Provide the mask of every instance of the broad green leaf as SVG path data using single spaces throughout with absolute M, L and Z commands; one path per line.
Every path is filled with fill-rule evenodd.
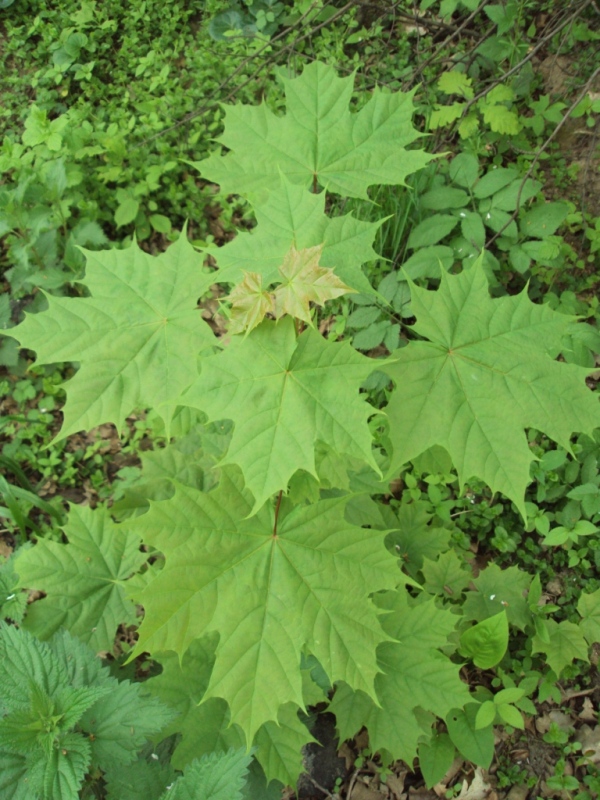
M 30 695 L 32 682 L 48 696 L 52 696 L 68 683 L 66 667 L 51 650 L 47 643 L 41 642 L 26 631 L 1 623 L 0 628 L 0 683 L 2 687 L 1 706 L 4 711 L 16 709 L 28 709 L 30 705 Z
M 331 681 L 344 680 L 357 689 L 372 693 L 376 667 L 375 647 L 388 638 L 377 622 L 376 610 L 367 597 L 371 592 L 393 587 L 400 578 L 396 563 L 383 546 L 384 533 L 352 526 L 343 520 L 347 498 L 340 497 L 292 509 L 282 501 L 274 534 L 275 508 L 266 505 L 255 517 L 249 517 L 252 507 L 237 470 L 224 471 L 219 487 L 207 495 L 179 485 L 172 500 L 151 504 L 150 512 L 127 525 L 165 555 L 166 565 L 139 598 L 146 612 L 135 652 L 173 650 L 183 655 L 193 640 L 213 630 L 220 634 L 214 667 L 206 696 L 226 698 L 230 705 L 232 721 L 242 727 L 249 743 L 262 723 L 277 719 L 279 707 L 289 702 L 303 706 L 300 658 L 304 648 L 316 656 Z
M 225 351 L 206 361 L 200 376 L 180 401 L 184 404 L 203 410 L 211 420 L 233 419 L 235 426 L 231 444 L 223 463 L 238 464 L 243 472 L 247 487 L 255 497 L 254 513 L 277 491 L 286 489 L 289 479 L 298 468 L 316 477 L 315 444 L 318 439 L 336 451 L 365 461 L 379 471 L 372 454 L 370 432 L 366 421 L 375 411 L 359 394 L 361 384 L 374 368 L 375 362 L 357 353 L 348 343 L 331 343 L 309 328 L 296 339 L 293 320 L 286 318 L 277 323 L 266 321 L 244 339 L 234 340 Z
M 531 622 L 531 614 L 526 597 L 527 591 L 531 583 L 532 576 L 515 566 L 502 569 L 495 564 L 491 564 L 482 570 L 474 581 L 477 591 L 470 591 L 466 593 L 463 612 L 466 619 L 481 621 L 505 611 L 509 622 L 523 631 Z
M 262 274 L 265 286 L 279 280 L 279 266 L 292 246 L 299 250 L 322 245 L 321 266 L 333 269 L 342 281 L 357 291 L 367 294 L 375 293 L 361 269 L 362 264 L 380 258 L 371 245 L 382 221 L 370 222 L 359 221 L 349 214 L 338 217 L 328 217 L 325 213 L 326 193 L 314 194 L 283 179 L 281 184 L 269 192 L 267 200 L 257 205 L 255 211 L 258 226 L 251 232 L 241 232 L 230 242 L 221 247 L 208 248 L 208 252 L 216 259 L 220 270 L 212 277 L 215 281 L 237 283 L 242 279 L 244 271 Z
M 35 547 L 22 552 L 16 565 L 20 580 L 19 586 L 45 591 L 46 596 L 29 605 L 24 627 L 40 638 L 48 638 L 63 625 L 97 651 L 112 651 L 117 628 L 120 623 L 132 624 L 136 619 L 135 605 L 126 599 L 124 586 L 127 579 L 141 567 L 148 556 L 139 550 L 140 540 L 113 523 L 106 508 L 101 507 L 93 511 L 87 507 L 72 505 L 64 532 L 70 543 L 64 545 L 50 540 L 39 540 Z
M 566 203 L 558 202 L 540 204 L 527 212 L 521 220 L 519 226 L 522 234 L 526 236 L 542 239 L 555 233 L 557 229 L 565 219 L 569 211 L 569 207 Z
M 27 762 L 25 756 L 19 754 L 4 752 L 0 752 L 0 796 L 5 800 L 32 800 L 29 782 L 27 779 Z
M 498 713 L 502 720 L 507 724 L 519 730 L 524 730 L 525 726 L 521 712 L 514 706 L 509 704 L 498 704 Z
M 308 188 L 320 185 L 331 192 L 367 199 L 367 187 L 376 184 L 403 184 L 406 176 L 424 166 L 432 157 L 421 150 L 405 150 L 420 134 L 412 127 L 413 93 L 389 93 L 376 89 L 365 106 L 358 113 L 351 113 L 348 108 L 353 92 L 354 77 L 338 78 L 333 67 L 315 61 L 304 68 L 300 78 L 284 79 L 287 114 L 276 117 L 264 103 L 259 106 L 236 105 L 227 107 L 224 133 L 218 141 L 231 151 L 225 157 L 215 154 L 195 164 L 205 178 L 219 184 L 223 194 L 242 194 L 278 187 L 282 173 L 292 182 Z
M 15 570 L 15 565 L 18 554 L 18 550 L 3 562 L 0 558 L 0 595 L 0 618 L 9 619 L 17 624 L 21 624 L 27 605 L 27 593 L 18 589 L 18 576 Z
M 418 278 L 432 278 L 439 279 L 442 270 L 448 271 L 454 264 L 454 254 L 452 248 L 441 245 L 426 247 L 418 249 L 415 253 L 402 264 L 402 275 L 414 280 Z
M 172 787 L 166 791 L 161 800 L 241 800 L 243 786 L 251 758 L 245 749 L 229 750 L 225 753 L 211 753 L 187 766 L 182 776 L 176 780 Z
M 387 593 L 379 598 L 378 605 L 390 613 L 381 617 L 384 630 L 396 640 L 381 644 L 377 649 L 378 662 L 381 672 L 376 678 L 375 685 L 379 706 L 362 692 L 353 692 L 345 685 L 338 686 L 330 708 L 336 716 L 341 739 L 352 737 L 364 725 L 368 728 L 370 745 L 374 751 L 385 749 L 394 756 L 411 763 L 416 754 L 417 742 L 423 731 L 413 711 L 416 707 L 443 716 L 453 707 L 469 701 L 468 687 L 458 678 L 459 667 L 436 649 L 445 646 L 448 636 L 454 629 L 457 619 L 451 612 L 438 609 L 433 599 L 410 606 L 406 590 Z
M 582 618 L 580 627 L 589 645 L 600 642 L 600 588 L 592 593 L 587 593 L 583 592 L 580 597 L 577 606 L 578 612 Z
M 421 208 L 439 211 L 461 208 L 469 204 L 469 195 L 463 190 L 444 185 L 444 186 L 428 191 L 419 198 L 419 204 Z
M 441 780 L 452 765 L 455 757 L 455 748 L 448 734 L 436 734 L 427 742 L 420 743 L 418 749 L 419 766 L 423 775 L 427 788 L 431 788 Z
M 72 360 L 81 364 L 78 372 L 66 385 L 67 399 L 60 437 L 110 422 L 122 429 L 127 416 L 135 409 L 161 406 L 183 391 L 193 380 L 195 355 L 211 348 L 217 341 L 197 307 L 197 301 L 215 279 L 203 272 L 203 257 L 195 251 L 182 233 L 177 242 L 156 258 L 145 253 L 135 245 L 125 250 L 86 252 L 87 264 L 86 277 L 82 282 L 91 291 L 91 297 L 48 297 L 49 309 L 36 314 L 27 314 L 25 320 L 9 331 L 23 346 L 36 351 L 39 365 Z M 174 409 L 158 408 L 168 421 Z
M 492 727 L 476 729 L 476 721 L 479 705 L 475 703 L 468 703 L 464 710 L 455 708 L 446 717 L 446 722 L 450 738 L 463 757 L 484 769 L 488 769 L 494 756 L 494 736 Z
M 475 184 L 477 180 L 479 169 L 479 163 L 476 157 L 469 153 L 463 152 L 453 158 L 449 167 L 449 175 L 453 183 L 459 186 L 467 188 L 472 188 Z
M 306 744 L 317 741 L 309 732 L 306 726 L 299 719 L 297 706 L 291 703 L 281 707 L 277 722 L 268 722 L 259 729 L 255 738 L 256 756 L 269 780 L 277 780 L 287 786 L 295 786 L 299 776 L 304 770 L 302 751 Z
M 157 761 L 150 761 L 139 757 L 136 763 L 112 767 L 105 773 L 104 778 L 106 784 L 107 800 L 158 800 L 167 786 L 172 784 L 176 778 L 176 772 L 170 764 L 162 764 Z
M 501 612 L 467 629 L 462 635 L 460 641 L 460 650 L 462 654 L 471 658 L 475 665 L 483 669 L 489 669 L 497 665 L 503 657 L 508 647 L 508 638 L 509 630 L 506 612 L 502 610 Z
M 390 474 L 435 443 L 448 450 L 462 485 L 471 478 L 483 479 L 494 491 L 501 491 L 513 500 L 525 518 L 524 498 L 532 456 L 524 431 L 529 426 L 539 429 L 568 450 L 570 437 L 574 431 L 591 432 L 600 422 L 600 403 L 584 384 L 586 369 L 554 361 L 547 352 L 560 352 L 562 339 L 573 319 L 531 302 L 525 292 L 513 297 L 490 298 L 485 273 L 476 265 L 455 277 L 443 273 L 440 289 L 434 293 L 411 285 L 412 307 L 417 319 L 414 331 L 431 341 L 414 341 L 394 354 L 397 363 L 382 367 L 397 384 L 386 411 L 389 420 L 391 440 L 394 448 Z
M 104 769 L 111 765 L 125 765 L 136 760 L 137 753 L 151 736 L 155 735 L 173 719 L 174 712 L 157 699 L 148 695 L 143 684 L 111 679 L 111 692 L 82 716 L 79 725 L 91 742 L 92 764 Z
M 273 297 L 269 292 L 264 290 L 262 277 L 259 273 L 247 272 L 241 282 L 235 287 L 227 298 L 232 305 L 228 330 L 231 335 L 243 332 L 249 333 L 262 322 L 267 314 L 274 312 L 274 302 Z
M 411 232 L 407 244 L 408 248 L 413 249 L 435 245 L 449 234 L 456 226 L 459 222 L 459 217 L 447 214 L 435 214 L 417 225 Z
M 518 178 L 518 171 L 515 169 L 498 167 L 491 169 L 477 181 L 474 187 L 473 193 L 476 198 L 480 199 L 488 197 L 495 194 Z
M 557 622 L 548 618 L 544 623 L 547 634 L 547 642 L 538 632 L 532 639 L 532 653 L 544 653 L 549 666 L 559 677 L 564 667 L 572 663 L 576 657 L 588 663 L 588 648 L 582 628 L 568 621 Z
M 212 752 L 225 751 L 231 747 L 238 748 L 245 744 L 244 737 L 237 725 L 230 725 L 230 714 L 226 702 L 218 697 L 202 702 L 208 686 L 215 659 L 215 651 L 219 637 L 214 634 L 193 640 L 181 659 L 174 651 L 156 653 L 155 657 L 162 666 L 162 673 L 146 682 L 148 690 L 166 704 L 177 711 L 177 715 L 162 733 L 166 737 L 178 733 L 182 736 L 172 756 L 172 765 L 180 771 L 195 759 Z
M 324 268 L 319 264 L 323 247 L 319 246 L 298 251 L 294 246 L 287 253 L 279 270 L 279 277 L 282 282 L 274 291 L 274 314 L 277 319 L 287 314 L 312 325 L 310 302 L 324 307 L 325 302 L 353 291 L 338 278 L 331 269 Z

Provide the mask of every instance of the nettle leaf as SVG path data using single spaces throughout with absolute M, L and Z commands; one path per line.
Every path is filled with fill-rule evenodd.
M 459 667 L 436 649 L 445 645 L 449 634 L 453 631 L 458 618 L 449 611 L 438 609 L 433 599 L 411 606 L 405 589 L 378 597 L 378 605 L 390 613 L 382 617 L 382 624 L 386 632 L 396 640 L 381 644 L 377 649 L 378 663 L 381 670 L 375 681 L 378 704 L 362 692 L 355 692 L 343 683 L 337 687 L 330 709 L 336 716 L 341 739 L 351 738 L 363 725 L 368 728 L 370 745 L 374 752 L 385 748 L 395 758 L 401 758 L 410 764 L 416 755 L 418 741 L 424 732 L 414 712 L 416 706 L 444 717 L 454 706 L 461 706 L 470 699 L 468 688 L 459 678 Z
M 244 748 L 223 753 L 215 753 L 205 756 L 189 765 L 185 770 L 182 776 L 162 796 L 161 800 L 242 800 L 242 790 L 251 758 Z
M 348 108 L 353 92 L 354 77 L 338 78 L 334 69 L 322 63 L 314 62 L 305 67 L 300 77 L 284 80 L 287 114 L 279 117 L 270 111 L 265 102 L 258 106 L 235 105 L 227 107 L 224 133 L 218 141 L 231 151 L 222 157 L 218 152 L 195 164 L 205 179 L 219 183 L 223 194 L 245 194 L 278 187 L 282 173 L 292 182 L 307 187 L 320 185 L 332 192 L 368 200 L 367 187 L 377 184 L 403 184 L 406 176 L 426 165 L 434 157 L 420 150 L 409 151 L 405 148 L 420 136 L 411 123 L 413 112 L 412 93 L 386 93 L 376 88 L 367 104 L 358 113 L 351 113 Z
M 152 504 L 149 513 L 128 525 L 166 556 L 166 565 L 139 597 L 146 613 L 135 652 L 173 650 L 183 655 L 193 640 L 215 630 L 220 634 L 215 663 L 206 697 L 224 697 L 231 707 L 231 719 L 243 729 L 249 743 L 262 723 L 277 720 L 280 707 L 290 701 L 303 708 L 300 658 L 305 647 L 318 659 L 331 681 L 343 680 L 355 688 L 372 694 L 376 669 L 375 646 L 388 638 L 381 628 L 368 595 L 384 588 L 392 588 L 399 579 L 397 564 L 383 545 L 384 533 L 355 527 L 344 521 L 344 509 L 348 498 L 334 498 L 309 506 L 290 508 L 286 501 L 281 503 L 277 527 L 274 534 L 275 509 L 268 506 L 249 519 L 252 506 L 237 470 L 224 471 L 219 487 L 207 495 L 179 485 L 172 500 Z
M 394 449 L 390 473 L 396 472 L 405 463 L 436 443 L 447 449 L 458 472 L 461 486 L 472 477 L 482 479 L 495 491 L 501 491 L 514 501 L 525 518 L 524 491 L 530 480 L 529 471 L 533 457 L 523 430 L 530 426 L 542 431 L 569 451 L 569 438 L 574 431 L 591 432 L 600 422 L 600 404 L 584 384 L 586 369 L 553 360 L 548 352 L 560 352 L 562 339 L 574 319 L 531 302 L 525 291 L 515 297 L 489 298 L 487 279 L 481 266 L 475 266 L 455 277 L 443 273 L 440 289 L 434 293 L 411 285 L 412 307 L 417 319 L 414 331 L 431 341 L 414 341 L 394 354 L 397 362 L 383 368 L 397 384 L 386 411 L 389 418 L 391 439 Z
M 68 734 L 60 740 L 59 746 L 53 748 L 49 754 L 43 753 L 36 754 L 36 759 L 28 759 L 28 769 L 27 776 L 30 793 L 34 797 L 38 796 L 48 800 L 78 800 L 80 789 L 89 766 L 90 758 L 90 743 L 78 734 Z
M 286 488 L 293 473 L 300 468 L 316 477 L 315 448 L 318 439 L 336 451 L 365 461 L 379 473 L 372 451 L 368 419 L 375 411 L 359 394 L 360 385 L 374 369 L 375 362 L 358 353 L 347 343 L 331 343 L 309 328 L 296 338 L 293 320 L 288 317 L 277 323 L 266 321 L 244 338 L 234 339 L 226 350 L 205 361 L 200 376 L 181 399 L 180 403 L 202 410 L 211 420 L 233 419 L 235 426 L 231 444 L 222 463 L 237 464 L 242 469 L 247 487 L 255 497 L 253 514 L 276 492 Z
M 219 270 L 212 279 L 218 282 L 239 283 L 245 271 L 262 275 L 265 287 L 280 279 L 279 268 L 291 247 L 300 250 L 322 245 L 321 267 L 333 269 L 345 284 L 362 293 L 376 294 L 361 269 L 362 264 L 380 258 L 372 246 L 377 231 L 383 221 L 367 222 L 355 219 L 351 214 L 331 218 L 325 214 L 325 193 L 316 194 L 308 192 L 301 186 L 295 185 L 284 179 L 278 187 L 269 192 L 267 200 L 255 207 L 257 226 L 252 232 L 241 232 L 230 242 L 221 247 L 206 248 L 218 264 Z
M 274 291 L 274 315 L 278 319 L 286 314 L 311 324 L 310 302 L 324 307 L 325 302 L 354 291 L 340 280 L 331 269 L 324 268 L 319 264 L 323 248 L 321 244 L 315 247 L 299 250 L 292 246 L 286 255 L 279 269 L 280 277 L 283 281 Z
M 48 310 L 35 314 L 27 314 L 25 320 L 9 332 L 24 347 L 36 351 L 39 364 L 49 364 L 64 361 L 80 362 L 79 371 L 65 386 L 67 394 L 61 438 L 112 421 L 119 429 L 133 410 L 150 406 L 157 408 L 184 390 L 191 382 L 190 358 L 213 347 L 218 342 L 197 308 L 197 300 L 215 280 L 203 272 L 203 257 L 194 250 L 183 232 L 178 241 L 158 257 L 149 256 L 135 245 L 125 250 L 86 252 L 87 263 L 86 278 L 81 282 L 91 291 L 91 297 L 48 297 Z M 159 410 L 168 422 L 174 409 L 166 407 Z
M 45 591 L 47 596 L 29 605 L 24 627 L 42 639 L 49 638 L 63 625 L 96 651 L 112 651 L 117 627 L 122 623 L 133 623 L 136 617 L 135 606 L 125 595 L 125 582 L 147 560 L 147 555 L 139 550 L 140 539 L 111 522 L 108 509 L 101 507 L 95 510 L 72 504 L 68 520 L 63 529 L 70 543 L 62 544 L 49 540 L 39 540 L 35 547 L 22 551 L 15 565 L 21 580 L 18 586 Z

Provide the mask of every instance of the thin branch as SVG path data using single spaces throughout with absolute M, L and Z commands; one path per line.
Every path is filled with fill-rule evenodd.
M 591 76 L 576 99 L 571 105 L 561 120 L 550 135 L 539 149 L 536 154 L 520 185 L 516 200 L 516 208 L 507 221 L 494 235 L 490 240 L 486 242 L 486 248 L 489 248 L 511 223 L 515 221 L 520 211 L 520 203 L 523 190 L 527 181 L 531 176 L 542 155 L 556 137 L 567 121 L 575 109 L 587 94 L 596 77 L 600 74 L 600 67 L 598 67 Z

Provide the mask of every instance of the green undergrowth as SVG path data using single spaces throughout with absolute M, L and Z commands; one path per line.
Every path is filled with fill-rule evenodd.
M 421 56 L 434 48 L 432 29 L 397 31 L 389 16 L 337 4 L 270 1 L 172 4 L 172 17 L 151 0 L 128 7 L 84 2 L 40 10 L 23 1 L 2 11 L 13 92 L 2 113 L 0 225 L 5 293 L 0 298 L 3 339 L 0 512 L 11 557 L 0 564 L 1 648 L 16 653 L 35 678 L 25 683 L 21 666 L 7 662 L 1 681 L 12 681 L 0 720 L 1 787 L 9 800 L 69 798 L 280 798 L 283 786 L 296 786 L 318 712 L 333 712 L 340 741 L 368 730 L 368 743 L 355 766 L 376 762 L 382 781 L 401 759 L 430 787 L 441 781 L 457 755 L 484 770 L 497 758 L 498 789 L 533 780 L 502 759 L 497 737 L 517 748 L 532 720 L 573 692 L 592 690 L 600 628 L 600 424 L 598 397 L 597 220 L 556 187 L 574 178 L 545 141 L 567 106 L 549 93 L 528 62 L 479 99 L 482 89 L 520 61 L 536 41 L 538 4 L 514 2 L 486 7 L 475 22 L 492 28 L 484 44 L 471 49 L 471 29 L 441 62 Z M 542 740 L 557 751 L 549 789 L 589 800 L 599 777 L 572 734 L 551 727 Z M 585 12 L 562 36 L 548 37 L 547 52 L 593 48 L 598 35 Z M 471 2 L 421 3 L 424 20 L 462 20 Z M 574 115 L 592 130 L 598 109 L 586 95 Z M 234 84 L 219 85 L 239 67 Z

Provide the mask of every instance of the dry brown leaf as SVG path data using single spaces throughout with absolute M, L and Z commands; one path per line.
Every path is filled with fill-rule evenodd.
M 583 706 L 581 711 L 578 716 L 579 719 L 585 722 L 596 722 L 598 718 L 598 715 L 594 708 L 594 705 L 589 697 L 585 697 L 583 700 Z
M 460 793 L 457 797 L 457 800 L 484 800 L 484 798 L 488 798 L 493 790 L 493 787 L 486 781 L 486 777 L 483 770 L 477 766 L 470 784 L 464 779 Z
M 600 763 L 600 724 L 592 728 L 587 724 L 582 726 L 575 737 L 576 741 L 580 742 L 582 746 L 582 754 L 591 760 L 592 763 L 596 764 Z

